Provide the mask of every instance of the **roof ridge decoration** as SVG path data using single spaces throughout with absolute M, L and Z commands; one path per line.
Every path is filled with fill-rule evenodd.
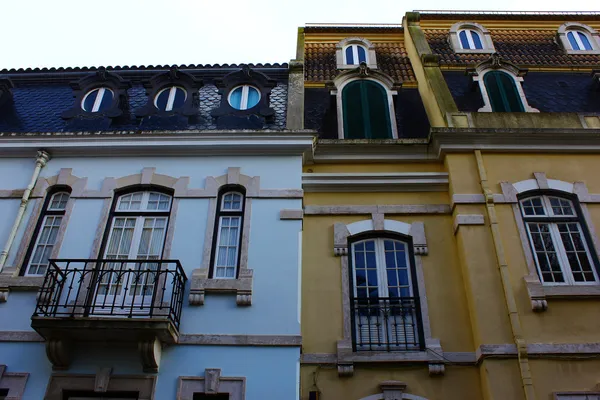
M 388 90 L 395 90 L 401 88 L 403 81 L 395 82 L 393 78 L 384 72 L 370 68 L 365 62 L 361 62 L 358 67 L 353 69 L 344 71 L 335 77 L 332 82 L 335 87 L 338 88 L 342 86 L 346 82 L 355 78 L 364 79 L 373 79 L 383 84 Z
M 479 63 L 472 69 L 466 70 L 472 75 L 478 75 L 482 72 L 488 69 L 503 69 L 507 70 L 513 74 L 518 77 L 522 77 L 526 75 L 529 69 L 522 68 L 511 62 L 504 59 L 497 53 L 493 53 L 488 59 L 483 61 Z

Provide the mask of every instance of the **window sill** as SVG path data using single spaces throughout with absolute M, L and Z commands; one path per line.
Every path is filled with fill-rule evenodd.
M 252 301 L 253 274 L 253 270 L 249 269 L 240 269 L 238 279 L 212 279 L 208 278 L 208 269 L 195 269 L 192 274 L 191 285 L 189 300 L 189 305 L 204 305 L 205 297 L 206 293 L 236 293 L 236 302 L 238 306 L 250 306 Z
M 532 309 L 537 312 L 546 311 L 548 306 L 547 301 L 548 298 L 555 299 L 575 299 L 596 298 L 600 298 L 600 285 L 543 285 L 537 276 L 526 276 L 524 279 L 526 284 L 528 293 L 532 304 Z
M 37 292 L 44 282 L 44 276 L 13 276 L 13 271 L 5 271 L 0 276 L 0 303 L 6 302 L 10 291 L 35 291 Z

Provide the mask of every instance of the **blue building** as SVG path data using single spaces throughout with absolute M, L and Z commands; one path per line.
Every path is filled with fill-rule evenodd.
M 70 400 L 93 399 L 297 399 L 299 395 L 300 329 L 300 251 L 302 227 L 302 163 L 312 157 L 314 135 L 302 127 L 301 68 L 277 65 L 236 65 L 0 71 L 0 319 L 0 399 Z

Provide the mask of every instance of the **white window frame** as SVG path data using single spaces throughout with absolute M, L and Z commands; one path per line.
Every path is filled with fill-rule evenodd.
M 250 88 L 252 88 L 257 91 L 259 97 L 257 104 L 249 108 L 254 107 L 259 104 L 261 99 L 262 95 L 259 89 L 253 85 L 243 84 L 245 85 L 240 85 L 233 88 L 229 93 L 227 98 L 229 105 L 235 109 L 241 110 L 245 110 L 249 109 L 248 106 L 248 95 Z M 240 101 L 240 107 L 239 109 L 233 106 L 231 102 L 231 96 L 238 88 L 242 88 L 242 93 Z
M 564 223 L 576 223 L 581 236 L 583 245 L 595 279 L 594 281 L 582 282 L 575 281 L 561 236 L 558 227 L 562 222 L 553 220 L 546 222 L 531 222 L 528 218 L 546 218 L 550 219 L 564 217 L 576 217 L 580 219 L 574 204 L 571 200 L 563 197 L 550 195 L 536 195 L 529 196 L 519 201 L 521 213 L 527 234 L 531 250 L 542 285 L 555 286 L 571 286 L 575 285 L 579 286 L 594 285 L 598 285 L 600 281 L 594 260 L 591 254 L 587 239 L 580 221 L 574 222 L 569 222 L 565 221 Z M 542 273 L 529 226 L 529 222 L 548 224 L 550 233 L 561 271 L 564 278 L 564 282 L 545 282 Z M 550 201 L 550 197 L 568 201 L 574 214 L 570 215 L 554 215 Z M 541 198 L 545 214 L 543 215 L 526 215 L 523 202 L 534 198 Z
M 352 51 L 353 59 L 359 62 L 358 47 L 360 47 L 364 50 L 365 54 L 365 61 L 368 66 L 369 62 L 369 52 L 367 48 L 363 45 L 355 43 L 353 43 L 348 45 L 343 48 L 343 56 L 344 64 L 349 65 L 357 66 L 360 65 L 360 62 L 352 63 L 352 64 L 348 62 L 346 55 L 347 48 L 352 48 Z
M 471 21 L 461 21 L 452 25 L 449 32 L 449 41 L 451 46 L 455 53 L 459 54 L 463 53 L 488 54 L 496 53 L 490 32 L 482 25 Z M 459 37 L 460 32 L 467 31 L 467 39 L 471 48 L 467 49 L 463 47 Z M 474 32 L 478 34 L 483 48 L 481 49 L 476 49 L 473 42 L 470 32 Z
M 482 66 L 473 77 L 473 81 L 478 84 L 484 102 L 484 106 L 478 109 L 478 112 L 493 112 L 491 102 L 485 85 L 484 76 L 489 72 L 499 71 L 507 73 L 514 81 L 517 91 L 522 103 L 525 112 L 539 112 L 539 110 L 529 105 L 524 91 L 522 86 L 523 78 L 522 76 L 518 76 L 515 72 L 507 68 L 496 69 L 492 68 L 487 68 L 486 66 Z
M 161 89 L 155 96 L 154 101 L 155 107 L 161 111 L 172 111 L 174 102 L 176 95 L 177 89 L 181 89 L 184 94 L 184 103 L 187 98 L 187 92 L 184 87 L 178 86 L 172 86 Z M 161 110 L 158 106 L 158 99 L 161 94 L 169 89 L 169 96 L 164 110 Z
M 571 50 L 576 51 L 589 51 L 593 50 L 593 38 L 592 38 L 585 32 L 581 30 L 575 29 L 569 29 L 566 33 L 568 42 L 571 48 Z M 590 49 L 585 49 L 585 46 L 582 41 L 579 35 L 580 34 L 581 34 L 585 36 L 588 40 L 592 48 Z M 570 40 L 568 38 L 569 33 L 572 33 L 575 40 L 575 41 L 579 47 L 579 49 L 574 49 L 571 44 Z
M 172 204 L 172 196 L 164 193 L 150 190 L 151 191 L 139 191 L 127 193 L 120 195 L 114 211 L 115 213 L 124 212 L 155 212 L 159 213 L 170 212 Z M 169 201 L 168 207 L 166 210 L 156 209 L 148 209 L 148 205 L 150 197 L 150 194 L 157 194 L 168 197 Z M 140 207 L 139 209 L 119 209 L 122 202 L 124 197 L 136 194 L 138 193 L 142 193 L 142 197 Z
M 466 28 L 467 29 L 462 29 L 458 31 L 459 38 L 459 42 L 463 50 L 481 50 L 485 49 L 485 43 L 482 36 L 481 32 L 477 30 Z M 479 37 L 480 41 L 482 45 L 482 49 L 477 49 L 474 42 L 473 37 L 472 38 L 473 33 L 477 34 Z M 460 36 L 461 32 L 465 32 L 469 48 L 464 48 L 460 39 Z
M 566 54 L 587 54 L 600 55 L 600 35 L 596 30 L 589 26 L 578 22 L 566 22 L 558 28 L 557 35 L 558 41 L 562 46 Z M 592 48 L 591 50 L 577 50 L 573 49 L 567 35 L 569 32 L 578 33 L 583 33 L 588 39 Z M 583 47 L 578 35 L 575 35 L 576 40 L 582 49 Z
M 114 101 L 114 91 L 107 87 L 98 87 L 88 91 L 84 97 L 81 102 L 81 107 L 84 111 L 94 113 L 98 112 L 106 92 L 107 91 L 111 93 Z M 84 106 L 85 102 L 89 95 L 90 95 L 96 91 L 98 91 L 98 93 L 95 100 L 91 110 L 86 110 Z
M 70 193 L 65 191 L 60 191 L 53 194 L 50 198 L 43 212 L 45 214 L 39 228 L 36 232 L 36 240 L 29 254 L 29 256 L 25 270 L 24 276 L 43 276 L 47 271 L 50 264 L 46 265 L 44 273 L 30 273 L 31 266 L 42 236 L 43 231 L 49 218 L 55 218 L 59 217 L 61 220 L 57 227 L 60 232 L 65 216 L 67 205 L 70 198 Z M 51 206 L 54 199 L 59 195 L 67 195 L 67 201 L 64 208 L 52 208 Z M 44 243 L 43 246 L 52 248 L 51 253 L 53 252 L 58 239 L 59 234 L 58 231 L 54 241 L 52 244 Z M 48 211 L 53 212 L 62 212 L 62 214 L 47 214 Z
M 222 194 L 218 212 L 219 216 L 218 224 L 216 233 L 217 237 L 214 249 L 213 274 L 213 279 L 236 279 L 239 268 L 239 256 L 241 249 L 241 237 L 242 233 L 244 216 L 244 205 L 245 197 L 240 191 L 229 191 Z M 230 277 L 217 275 L 217 265 L 219 253 L 219 247 L 222 239 L 221 234 L 223 218 L 238 218 L 238 227 L 236 239 L 236 249 L 234 258 L 235 262 L 233 276 Z M 224 209 L 225 202 L 225 198 L 228 194 L 239 195 L 240 197 L 240 209 Z M 227 213 L 237 213 L 242 215 L 229 215 L 228 217 Z M 231 266 L 224 266 L 225 269 L 231 268 Z

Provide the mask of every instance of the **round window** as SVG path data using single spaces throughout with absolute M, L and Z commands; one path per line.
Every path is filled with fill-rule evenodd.
M 114 97 L 114 92 L 110 89 L 106 87 L 100 87 L 92 90 L 87 93 L 84 97 L 81 103 L 81 106 L 84 111 L 93 113 L 105 111 L 111 107 Z
M 248 85 L 242 85 L 235 88 L 229 93 L 228 100 L 230 105 L 234 108 L 240 110 L 245 110 L 250 109 L 257 105 L 260 100 L 261 96 L 260 91 L 256 87 Z
M 181 87 L 177 86 L 172 86 L 163 89 L 159 91 L 154 100 L 154 104 L 159 110 L 164 111 L 170 111 L 176 109 L 180 107 L 184 104 L 187 97 L 187 93 L 185 89 Z

